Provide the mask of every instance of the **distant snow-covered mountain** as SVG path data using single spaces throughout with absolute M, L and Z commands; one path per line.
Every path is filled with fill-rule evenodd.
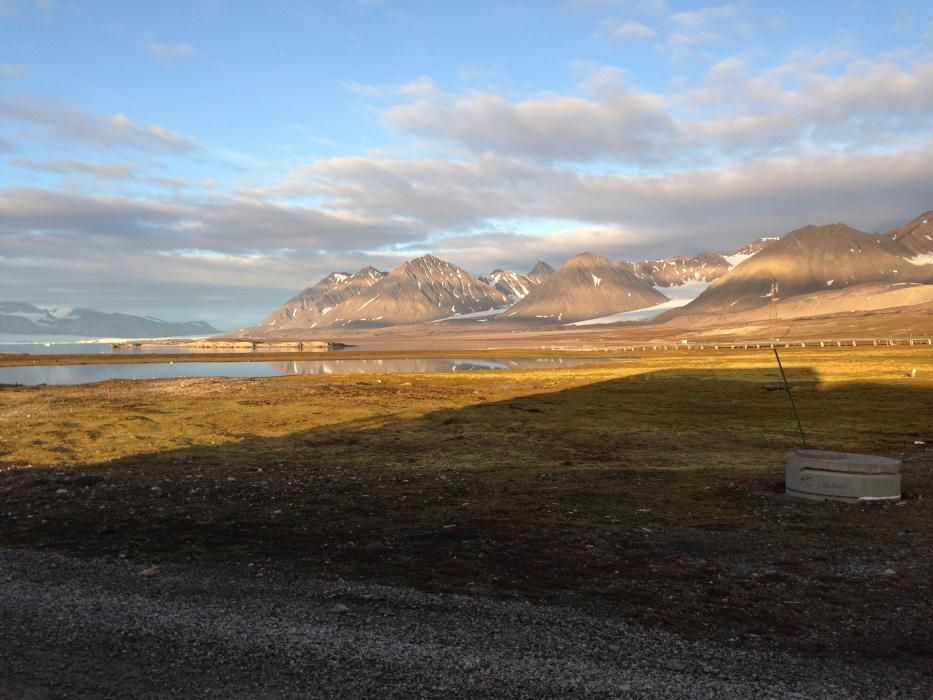
M 203 321 L 183 322 L 172 322 L 150 317 L 144 317 L 120 313 L 107 313 L 85 308 L 75 308 L 62 315 L 56 315 L 53 311 L 23 302 L 3 300 L 0 304 L 0 333 L 7 334 L 44 336 L 61 335 L 92 337 L 152 338 L 178 336 L 209 335 L 220 333 L 217 329 Z

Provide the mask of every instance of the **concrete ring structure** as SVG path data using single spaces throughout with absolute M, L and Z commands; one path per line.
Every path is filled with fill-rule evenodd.
M 818 500 L 834 500 L 846 502 L 855 502 L 875 500 L 898 500 L 901 496 L 901 461 L 884 457 L 823 450 L 799 449 L 786 453 L 785 482 L 787 494 L 797 497 Z

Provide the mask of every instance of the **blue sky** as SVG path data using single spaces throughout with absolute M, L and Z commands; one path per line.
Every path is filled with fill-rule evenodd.
M 886 230 L 933 207 L 933 11 L 926 2 L 701 3 L 658 0 L 572 0 L 549 2 L 394 2 L 390 0 L 123 3 L 58 0 L 0 0 L 0 298 L 208 320 L 225 328 L 251 324 L 308 283 L 336 269 L 352 271 L 369 264 L 386 269 L 429 250 L 479 275 L 499 266 L 527 270 L 540 258 L 556 265 L 583 249 L 626 260 L 706 250 L 729 251 L 760 235 L 779 235 L 808 223 L 842 221 L 867 230 Z

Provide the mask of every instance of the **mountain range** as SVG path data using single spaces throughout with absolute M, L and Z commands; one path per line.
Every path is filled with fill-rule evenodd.
M 372 328 L 454 320 L 536 325 L 627 320 L 626 313 L 646 310 L 660 322 L 705 316 L 712 317 L 763 312 L 774 297 L 786 305 L 794 299 L 796 313 L 803 314 L 809 310 L 856 311 L 865 306 L 915 302 L 933 291 L 933 212 L 929 212 L 886 234 L 862 232 L 841 223 L 800 228 L 779 237 L 758 238 L 729 254 L 705 252 L 698 255 L 615 263 L 594 253 L 577 254 L 556 270 L 540 260 L 528 273 L 497 269 L 479 278 L 431 254 L 407 261 L 388 274 L 368 267 L 354 274 L 335 273 L 301 291 L 249 332 L 264 336 L 331 329 Z M 900 287 L 919 285 L 925 289 L 904 294 Z
M 158 338 L 177 336 L 203 336 L 217 334 L 218 330 L 205 322 L 171 322 L 151 317 L 144 317 L 120 313 L 107 313 L 85 308 L 75 308 L 58 316 L 54 311 L 22 302 L 4 301 L 0 303 L 0 334 L 24 334 L 42 336 L 65 335 L 88 337 Z

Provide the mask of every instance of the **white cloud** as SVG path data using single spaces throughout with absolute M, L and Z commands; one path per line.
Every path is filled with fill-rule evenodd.
M 667 11 L 667 4 L 666 0 L 564 0 L 564 6 L 571 10 L 580 11 L 590 10 L 594 8 L 613 8 L 623 9 L 642 14 L 660 14 Z
M 699 47 L 721 42 L 725 33 L 750 30 L 750 24 L 737 21 L 738 11 L 734 5 L 723 5 L 721 6 L 709 6 L 696 10 L 675 12 L 669 17 L 673 28 L 666 38 L 665 47 L 674 61 L 681 61 L 695 56 Z
M 472 153 L 492 153 L 541 161 L 614 162 L 643 166 L 690 167 L 716 158 L 719 162 L 771 154 L 790 154 L 829 144 L 839 147 L 883 146 L 933 134 L 933 125 L 928 116 L 933 107 L 933 63 L 921 60 L 853 59 L 839 50 L 808 56 L 751 75 L 745 61 L 734 57 L 713 64 L 701 84 L 679 92 L 655 93 L 626 85 L 620 69 L 610 66 L 584 66 L 580 72 L 579 94 L 545 94 L 513 99 L 497 92 L 470 90 L 452 94 L 439 91 L 431 81 L 418 80 L 425 88 L 416 95 L 384 110 L 384 123 L 395 131 L 462 147 Z
M 669 35 L 667 41 L 668 45 L 675 48 L 690 47 L 715 43 L 721 40 L 721 35 L 715 32 L 707 30 L 700 30 L 692 32 L 674 32 Z
M 25 68 L 20 65 L 8 63 L 0 63 L 0 79 L 19 79 L 25 75 Z
M 159 150 L 179 153 L 197 150 L 199 146 L 194 140 L 159 125 L 139 126 L 123 114 L 105 115 L 91 114 L 63 104 L 35 97 L 20 95 L 7 98 L 0 98 L 0 119 L 20 123 L 34 130 L 34 136 L 45 141 L 60 143 L 84 143 L 103 148 L 126 147 L 145 150 Z
M 513 102 L 498 94 L 476 91 L 456 96 L 440 94 L 388 109 L 384 117 L 385 123 L 395 130 L 461 144 L 473 150 L 514 154 L 532 158 L 583 161 L 609 157 L 642 159 L 650 156 L 654 142 L 672 134 L 672 125 L 662 96 L 632 89 L 618 89 L 598 101 L 570 95 L 544 95 Z
M 433 80 L 426 76 L 421 76 L 414 80 L 403 84 L 399 87 L 398 92 L 402 95 L 418 98 L 429 97 L 435 95 L 438 91 L 437 87 Z
M 677 12 L 671 15 L 671 20 L 677 25 L 683 28 L 697 28 L 704 27 L 717 21 L 734 18 L 738 13 L 736 6 L 730 5 L 724 5 L 720 6 L 710 6 L 694 11 L 685 11 Z
M 171 44 L 156 42 L 149 42 L 146 47 L 148 53 L 157 59 L 164 62 L 173 62 L 182 59 L 192 58 L 196 57 L 199 53 L 198 49 L 186 43 L 177 43 Z
M 601 34 L 612 41 L 623 41 L 649 39 L 656 36 L 656 32 L 645 25 L 638 22 L 630 21 L 623 21 L 615 19 L 610 19 L 603 22 L 601 26 Z
M 25 159 L 15 159 L 10 163 L 15 167 L 33 171 L 66 175 L 72 174 L 87 175 L 94 178 L 108 180 L 131 180 L 136 178 L 135 168 L 127 163 L 100 163 L 74 160 L 42 161 Z
M 386 93 L 385 88 L 380 86 L 372 85 L 352 80 L 341 80 L 338 84 L 342 89 L 350 93 L 361 97 L 372 98 L 376 98 L 383 97 Z

